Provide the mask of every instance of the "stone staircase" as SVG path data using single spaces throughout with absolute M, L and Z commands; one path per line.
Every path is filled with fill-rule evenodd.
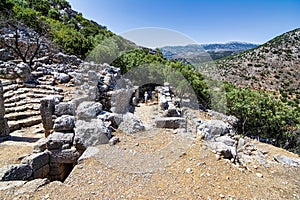
M 5 114 L 6 119 L 7 117 L 9 127 L 11 132 L 24 128 L 33 126 L 41 123 L 40 109 L 40 99 L 49 95 L 59 95 L 64 91 L 60 88 L 55 86 L 49 85 L 47 81 L 39 81 L 40 85 L 35 86 L 23 84 L 19 84 L 14 80 L 2 80 L 4 94 Z

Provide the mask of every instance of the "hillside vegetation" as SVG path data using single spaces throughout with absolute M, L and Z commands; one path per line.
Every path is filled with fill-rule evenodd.
M 134 44 L 116 35 L 110 31 L 104 26 L 102 26 L 95 22 L 84 18 L 82 14 L 73 10 L 68 2 L 64 0 L 10 0 L 5 0 L 1 2 L 1 20 L 4 24 L 8 20 L 17 20 L 22 22 L 39 33 L 43 32 L 47 32 L 47 36 L 66 53 L 75 55 L 83 59 L 102 41 L 113 36 L 119 40 L 114 44 L 123 49 Z
M 224 80 L 231 82 L 238 86 L 246 87 L 250 87 L 254 89 L 259 89 L 263 90 L 280 92 L 283 98 L 287 97 L 286 92 L 293 99 L 299 99 L 300 89 L 300 79 L 299 81 L 300 73 L 299 71 L 300 67 L 300 53 L 299 49 L 300 43 L 300 29 L 296 29 L 281 35 L 254 49 L 246 51 L 242 53 L 222 59 L 216 62 L 217 65 L 220 70 L 220 74 Z

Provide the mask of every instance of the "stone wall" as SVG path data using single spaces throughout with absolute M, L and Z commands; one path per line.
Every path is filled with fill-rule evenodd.
M 7 119 L 5 117 L 4 99 L 3 94 L 3 88 L 1 80 L 0 82 L 0 137 L 5 137 L 9 135 L 9 128 L 7 123 Z
M 158 95 L 158 103 L 160 108 L 162 112 L 162 116 L 161 117 L 156 119 L 155 123 L 157 128 L 169 128 L 174 129 L 181 128 L 186 129 L 187 122 L 183 115 L 182 111 L 179 104 L 170 88 L 170 85 L 167 83 L 165 83 L 164 86 L 157 86 L 155 89 Z
M 55 69 L 50 72 L 43 68 L 44 64 L 39 69 L 44 74 L 55 74 L 54 78 L 60 83 L 64 82 L 63 78 L 67 76 L 67 84 L 75 86 L 74 97 L 68 101 L 63 102 L 64 97 L 59 95 L 52 95 L 40 99 L 40 112 L 45 133 L 45 139 L 40 140 L 34 148 L 34 152 L 22 160 L 20 164 L 8 166 L 0 170 L 0 180 L 29 180 L 37 178 L 46 178 L 63 181 L 68 175 L 79 158 L 88 147 L 101 144 L 107 144 L 112 136 L 112 128 L 120 128 L 128 133 L 134 133 L 145 129 L 140 120 L 135 116 L 129 112 L 130 101 L 135 89 L 126 79 L 124 82 L 124 87 L 117 86 L 117 80 L 121 78 L 119 69 L 108 65 L 98 65 L 91 63 L 83 63 L 76 71 L 68 68 L 62 71 Z

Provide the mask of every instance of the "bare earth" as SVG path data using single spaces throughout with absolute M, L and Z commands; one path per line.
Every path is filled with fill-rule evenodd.
M 183 137 L 179 134 L 174 134 L 173 130 L 155 129 L 141 133 L 128 135 L 118 132 L 114 132 L 122 141 L 114 146 L 104 145 L 96 147 L 99 151 L 93 156 L 80 162 L 73 170 L 67 179 L 63 183 L 56 181 L 39 188 L 36 192 L 19 194 L 4 191 L 0 191 L 0 199 L 72 199 L 300 199 L 300 168 L 290 167 L 275 163 L 264 166 L 257 163 L 249 163 L 250 171 L 236 166 L 224 159 L 217 160 L 215 155 L 197 138 L 191 137 Z M 2 142 L 0 146 L 0 166 L 6 165 L 10 163 L 17 163 L 17 158 L 31 152 L 33 143 L 27 142 Z M 296 155 L 267 144 L 257 143 L 258 148 L 269 152 L 268 156 L 271 160 L 274 154 L 280 154 L 292 157 L 297 157 Z M 153 107 L 142 104 L 136 111 L 146 125 L 150 125 L 152 120 L 150 116 Z M 41 133 L 31 137 L 42 137 Z M 262 177 L 255 174 L 260 173 Z

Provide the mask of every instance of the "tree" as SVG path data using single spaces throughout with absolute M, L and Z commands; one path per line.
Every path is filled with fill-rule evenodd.
M 21 59 L 23 62 L 28 64 L 31 69 L 33 69 L 34 59 L 38 56 L 40 52 L 45 50 L 45 49 L 49 48 L 50 44 L 46 37 L 47 30 L 46 25 L 40 33 L 35 32 L 33 29 L 29 28 L 24 24 L 18 21 L 9 19 L 10 20 L 3 20 L 0 24 L 0 31 L 1 35 L 0 40 L 0 45 L 6 49 L 10 52 L 15 56 Z
M 263 91 L 256 91 L 248 89 L 236 88 L 232 85 L 228 84 L 226 89 L 227 97 L 227 103 L 228 113 L 233 115 L 240 119 L 237 128 L 240 133 L 250 136 L 258 136 L 270 139 L 275 139 L 276 145 L 299 153 L 299 143 L 297 143 L 297 139 L 300 135 L 299 134 L 300 118 L 299 106 L 293 107 L 276 99 L 268 93 Z

